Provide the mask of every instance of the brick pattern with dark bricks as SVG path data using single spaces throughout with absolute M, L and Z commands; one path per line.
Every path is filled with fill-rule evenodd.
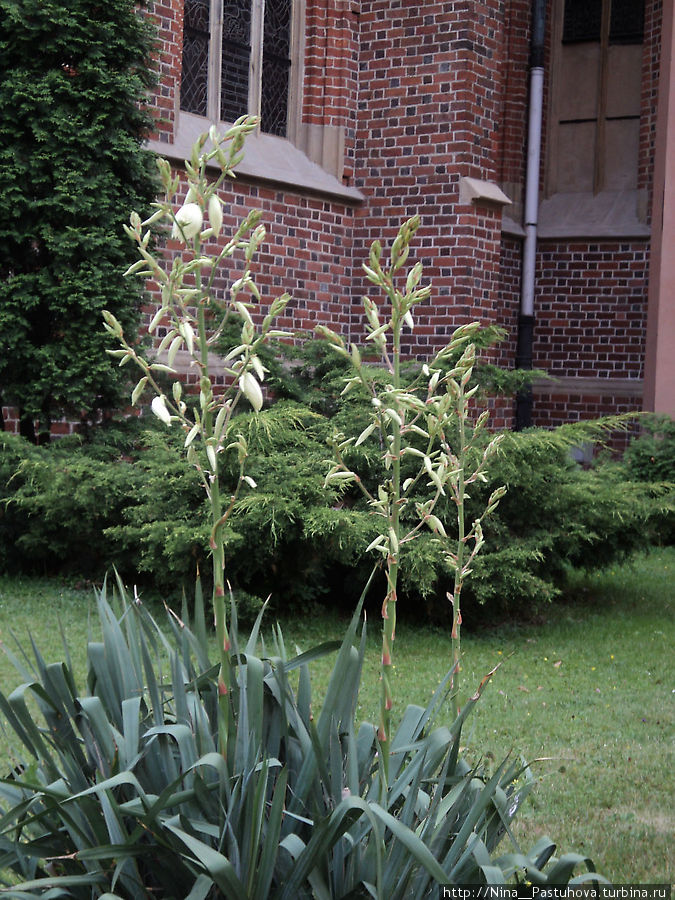
M 500 210 L 458 202 L 460 179 L 466 176 L 502 185 L 521 185 L 524 179 L 527 124 L 530 0 L 439 0 L 414 4 L 401 0 L 306 0 L 302 122 L 345 129 L 344 182 L 361 190 L 364 200 L 360 205 L 238 178 L 222 195 L 229 209 L 224 231 L 253 207 L 262 208 L 269 237 L 256 264 L 256 277 L 265 298 L 288 290 L 294 298 L 281 325 L 292 330 L 310 330 L 320 322 L 333 325 L 352 341 L 364 337 L 361 295 L 375 292 L 360 269 L 373 239 L 391 242 L 402 220 L 416 212 L 422 220 L 410 260 L 420 259 L 434 285 L 433 297 L 417 309 L 415 331 L 406 335 L 405 352 L 424 356 L 445 342 L 455 326 L 473 320 L 505 326 L 509 338 L 492 353 L 493 361 L 513 365 L 520 290 L 521 239 L 502 233 Z M 612 379 L 640 381 L 643 371 L 649 248 L 648 240 L 547 240 L 538 250 L 534 365 L 558 375 L 600 378 L 608 389 L 585 396 L 538 392 L 535 406 L 537 421 L 544 424 L 635 407 L 640 399 L 622 397 L 612 387 Z M 171 144 L 179 105 L 183 18 L 183 0 L 155 0 L 148 8 L 160 31 L 155 59 L 160 81 L 152 101 L 157 140 Z M 646 0 L 638 186 L 644 211 L 649 215 L 657 102 L 662 0 Z M 548 102 L 552 46 L 549 3 L 545 95 Z M 223 269 L 217 286 L 223 297 L 236 270 Z M 508 424 L 510 403 L 495 403 L 496 419 Z M 545 140 L 542 155 L 543 174 L 547 150 Z

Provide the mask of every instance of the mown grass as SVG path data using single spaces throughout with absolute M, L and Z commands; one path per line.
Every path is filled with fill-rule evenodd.
M 551 606 L 546 616 L 529 625 L 505 624 L 477 635 L 464 630 L 462 680 L 470 693 L 489 670 L 501 663 L 464 734 L 467 755 L 491 767 L 510 752 L 528 759 L 539 785 L 521 816 L 516 836 L 529 848 L 544 833 L 558 842 L 560 850 L 585 851 L 615 883 L 671 883 L 675 881 L 672 847 L 675 833 L 675 669 L 673 665 L 675 548 L 668 548 L 598 575 L 576 574 L 571 580 L 568 600 Z M 30 631 L 50 662 L 61 657 L 60 620 L 82 681 L 92 593 L 37 579 L 0 579 L 0 639 L 8 643 L 10 630 L 23 638 Z M 450 663 L 450 631 L 407 626 L 399 627 L 396 642 L 395 707 L 401 712 L 408 703 L 426 703 Z M 281 620 L 286 643 L 306 649 L 323 640 L 340 637 L 345 623 L 328 615 Z M 362 719 L 375 719 L 378 705 L 379 622 L 372 622 L 359 714 Z M 330 662 L 322 659 L 313 670 L 314 689 L 320 697 L 326 688 Z M 11 665 L 0 653 L 0 683 L 5 691 L 18 682 Z

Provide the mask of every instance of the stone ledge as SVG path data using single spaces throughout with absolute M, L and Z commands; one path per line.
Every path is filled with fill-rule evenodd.
M 507 196 L 495 183 L 481 180 L 472 177 L 462 176 L 459 183 L 459 204 L 494 207 L 493 208 L 511 205 L 512 201 Z
M 574 394 L 586 396 L 591 395 L 614 396 L 641 399 L 643 395 L 643 379 L 586 377 L 578 376 L 561 376 L 548 379 L 536 380 L 533 384 L 533 392 L 537 394 L 567 395 Z

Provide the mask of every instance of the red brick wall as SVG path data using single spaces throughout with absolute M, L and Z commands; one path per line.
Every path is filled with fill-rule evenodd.
M 512 367 L 516 354 L 516 343 L 520 302 L 522 241 L 517 238 L 504 236 L 501 245 L 499 311 L 498 324 L 507 331 L 507 339 L 500 344 L 499 349 L 498 363 L 507 367 Z
M 266 311 L 266 304 L 287 291 L 292 296 L 287 315 L 278 320 L 278 327 L 293 330 L 312 330 L 318 322 L 331 323 L 339 329 L 348 330 L 349 321 L 350 265 L 350 240 L 353 211 L 349 206 L 309 195 L 295 194 L 270 186 L 237 183 L 226 182 L 221 193 L 225 209 L 223 236 L 232 233 L 250 209 L 259 209 L 267 232 L 266 239 L 253 263 L 253 276 L 261 293 L 263 306 L 259 319 Z M 224 265 L 214 283 L 216 297 L 225 298 L 231 284 L 238 276 L 242 261 L 235 256 Z M 169 258 L 181 249 L 179 242 L 169 241 L 163 253 Z M 207 252 L 215 252 L 216 244 L 206 245 Z M 154 313 L 154 306 L 145 310 L 149 318 Z
M 16 408 L 3 406 L 0 411 L 2 415 L 3 429 L 4 431 L 17 434 L 19 430 L 18 410 Z
M 2 406 L 2 412 L 3 432 L 14 434 L 19 434 L 20 430 L 20 424 L 18 416 L 18 410 L 12 407 Z M 53 437 L 59 437 L 76 433 L 78 430 L 78 423 L 64 417 L 51 423 L 51 427 L 50 432 Z M 36 420 L 36 432 L 39 428 L 39 420 Z
M 418 311 L 415 331 L 405 346 L 410 353 L 425 354 L 443 343 L 456 325 L 476 318 L 488 323 L 498 319 L 500 212 L 459 204 L 460 176 L 498 181 L 504 84 L 502 61 L 505 48 L 504 5 L 501 1 L 453 0 L 415 5 L 393 0 L 373 0 L 361 3 L 360 28 L 361 47 L 356 158 L 356 183 L 368 200 L 358 212 L 354 238 L 354 298 L 369 288 L 359 272 L 372 239 L 392 240 L 403 220 L 416 212 L 422 219 L 411 257 L 425 264 L 425 277 L 434 281 L 434 297 Z M 355 308 L 354 333 L 358 335 L 361 318 L 359 307 Z
M 354 165 L 355 117 L 358 89 L 359 11 L 358 0 L 308 0 L 306 8 L 306 24 L 302 121 L 308 124 L 343 128 L 345 132 L 345 156 L 343 180 L 347 184 L 352 184 Z
M 534 392 L 532 423 L 535 426 L 551 428 L 571 423 L 591 420 L 607 416 L 626 415 L 641 409 L 641 399 L 632 395 L 628 396 L 619 391 L 613 391 L 609 382 L 606 389 L 592 392 L 573 392 L 547 391 L 545 386 L 536 386 Z M 608 449 L 615 454 L 621 454 L 633 438 L 638 436 L 640 432 L 639 420 L 633 418 L 626 420 L 625 427 L 611 431 L 603 443 L 603 450 Z M 588 447 L 591 456 L 595 451 Z M 584 453 L 584 448 L 578 448 Z
M 599 379 L 597 386 L 567 390 L 539 386 L 534 395 L 533 424 L 556 425 L 565 422 L 627 412 L 641 408 L 641 380 L 643 376 L 649 246 L 646 241 L 593 243 L 547 243 L 540 246 L 539 254 L 534 355 L 534 367 L 543 369 L 553 376 L 589 378 Z
M 525 155 L 523 151 L 523 141 L 527 131 L 529 51 L 530 39 L 531 0 L 511 0 L 507 4 L 507 24 L 503 46 L 504 84 L 502 108 L 500 119 L 500 132 L 501 138 L 499 180 L 501 184 L 523 184 L 525 175 Z
M 323 125 L 353 123 L 353 115 L 358 87 L 358 34 L 359 4 L 353 0 L 308 0 L 306 7 L 305 53 L 304 68 L 305 89 L 303 96 L 303 121 Z
M 418 311 L 416 328 L 406 344 L 409 352 L 421 355 L 443 342 L 456 324 L 475 318 L 504 325 L 511 335 L 498 356 L 504 363 L 513 357 L 519 283 L 519 242 L 515 239 L 501 240 L 499 212 L 459 204 L 459 179 L 463 174 L 494 182 L 520 182 L 523 174 L 526 125 L 530 0 L 448 0 L 414 5 L 398 0 L 307 0 L 303 120 L 315 124 L 336 124 L 347 127 L 348 174 L 367 199 L 360 208 L 238 182 L 232 193 L 243 210 L 248 201 L 263 208 L 270 236 L 261 261 L 261 287 L 290 290 L 295 299 L 292 325 L 305 329 L 317 319 L 329 320 L 358 336 L 361 331 L 360 295 L 370 288 L 360 273 L 371 240 L 391 241 L 404 217 L 418 212 L 422 222 L 412 254 L 424 262 L 426 276 L 434 282 L 434 297 Z M 646 282 L 643 244 L 624 253 L 623 245 L 559 244 L 543 246 L 539 256 L 536 364 L 559 373 L 639 377 L 645 324 L 641 301 Z M 159 105 L 163 112 L 175 103 L 183 12 L 181 0 L 159 0 L 152 11 L 162 19 Z M 648 179 L 660 0 L 648 4 L 647 23 L 643 184 Z M 621 278 L 624 265 L 631 273 Z
M 159 81 L 152 104 L 153 117 L 156 123 L 156 130 L 152 137 L 163 142 L 170 143 L 173 135 L 180 94 L 183 16 L 183 0 L 154 0 L 149 9 L 150 18 L 157 28 L 158 44 L 154 59 Z
M 547 243 L 540 246 L 536 307 L 537 322 L 534 352 L 534 366 L 544 368 L 554 375 L 610 378 L 614 377 L 638 379 L 642 377 L 646 316 L 645 296 L 648 271 L 648 246 L 643 242 L 607 242 L 590 244 L 584 243 Z

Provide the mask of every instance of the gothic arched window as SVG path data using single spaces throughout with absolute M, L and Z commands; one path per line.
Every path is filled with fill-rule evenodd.
M 263 132 L 284 137 L 288 131 L 291 84 L 294 13 L 292 0 L 185 0 L 181 92 L 181 109 L 210 119 L 230 122 L 247 113 L 259 115 Z

